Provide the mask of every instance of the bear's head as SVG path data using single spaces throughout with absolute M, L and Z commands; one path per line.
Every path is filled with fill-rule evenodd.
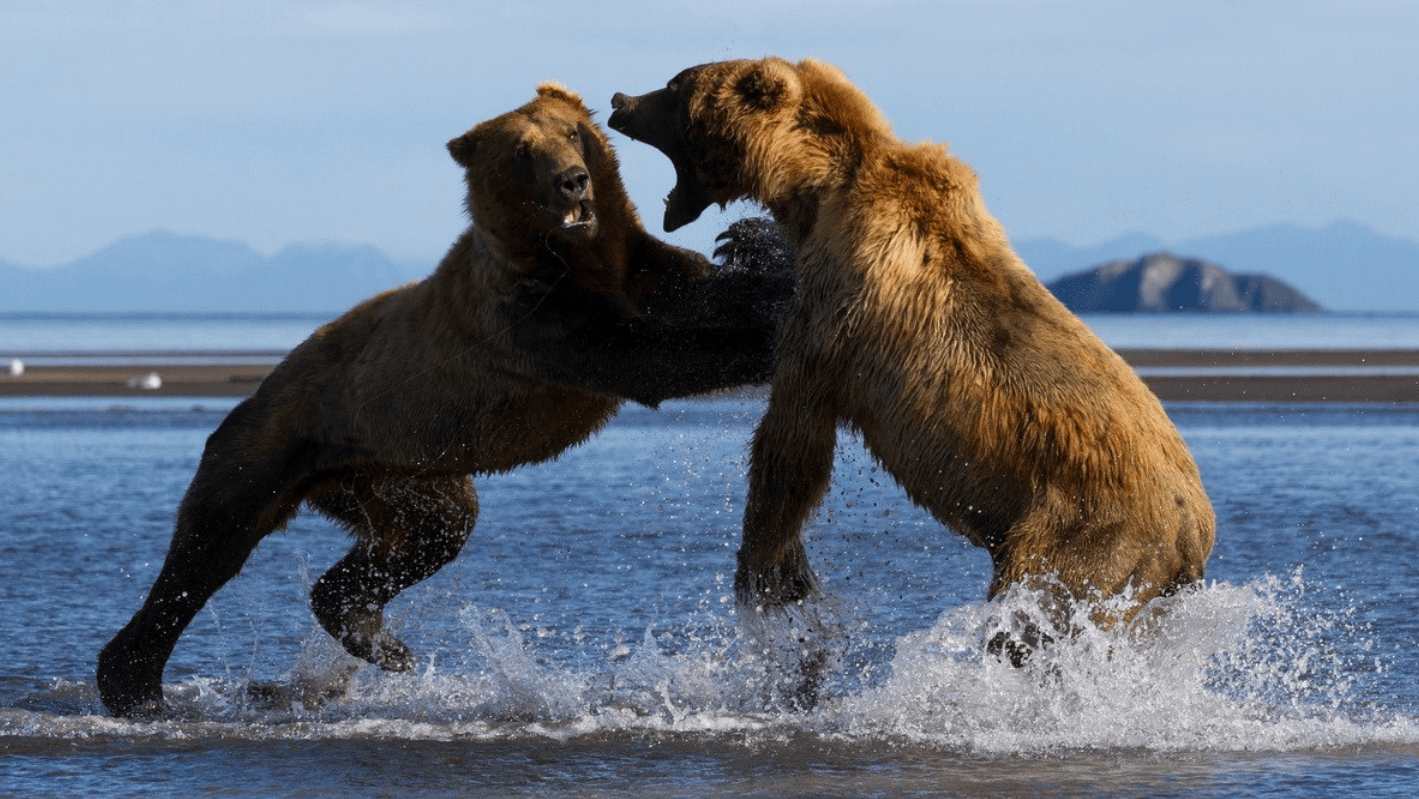
M 519 261 L 535 258 L 546 249 L 574 249 L 598 242 L 606 231 L 618 234 L 639 225 L 623 188 L 611 146 L 579 96 L 554 83 L 540 85 L 535 99 L 517 109 L 480 124 L 447 144 L 452 157 L 466 170 L 467 207 L 474 224 L 507 257 Z
M 637 97 L 615 94 L 608 126 L 630 137 L 656 147 L 673 162 L 677 182 L 666 199 L 664 230 L 672 231 L 697 219 L 709 205 L 749 197 L 769 205 L 797 188 L 822 184 L 837 174 L 868 146 L 866 139 L 892 135 L 890 126 L 865 96 L 835 67 L 809 59 L 796 64 L 771 57 L 763 59 L 715 62 L 686 69 L 671 79 L 665 88 Z

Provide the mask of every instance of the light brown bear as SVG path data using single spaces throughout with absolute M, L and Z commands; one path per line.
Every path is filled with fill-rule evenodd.
M 296 348 L 212 434 L 180 509 L 168 555 L 144 605 L 99 655 L 99 695 L 111 713 L 136 716 L 164 713 L 161 675 L 180 635 L 206 601 L 239 570 L 255 546 L 306 503 L 350 529 L 356 544 L 312 589 L 312 608 L 321 625 L 352 654 L 388 670 L 409 670 L 415 656 L 383 626 L 383 607 L 402 590 L 428 577 L 458 554 L 475 525 L 478 507 L 471 474 L 487 474 L 553 458 L 601 428 L 628 397 L 645 403 L 768 379 L 777 306 L 793 291 L 792 270 L 745 270 L 742 246 L 735 258 L 740 268 L 718 270 L 698 254 L 664 244 L 645 233 L 622 186 L 611 147 L 577 95 L 547 83 L 529 104 L 477 126 L 448 145 L 454 159 L 465 168 L 471 225 L 428 279 L 372 298 L 325 326 Z
M 1046 600 L 1062 621 L 1062 603 L 1132 593 L 1133 607 L 1201 578 L 1214 536 L 1214 516 L 1190 453 L 1159 403 L 1129 367 L 1046 290 L 1014 253 L 1000 224 L 986 212 L 974 172 L 939 145 L 902 143 L 874 105 L 838 70 L 824 63 L 769 58 L 707 64 L 682 71 L 664 88 L 636 98 L 617 94 L 608 126 L 660 149 L 674 164 L 677 182 L 667 199 L 665 230 L 689 224 L 709 205 L 749 197 L 768 208 L 796 251 L 798 290 L 782 320 L 769 406 L 755 434 L 736 585 L 741 604 L 774 607 L 809 597 L 816 589 L 799 531 L 829 485 L 837 426 L 850 425 L 912 500 L 989 552 L 993 562 L 991 597 L 1016 584 L 1053 587 Z M 1014 662 L 1029 653 L 1003 641 Z

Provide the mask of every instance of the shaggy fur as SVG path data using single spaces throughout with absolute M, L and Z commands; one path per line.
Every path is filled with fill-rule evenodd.
M 809 597 L 817 585 L 802 544 L 800 529 L 828 487 L 838 424 L 858 429 L 871 452 L 916 503 L 990 553 L 994 567 L 991 597 L 1016 584 L 1052 587 L 1060 601 L 1108 597 L 1131 591 L 1136 606 L 1202 577 L 1214 534 L 1214 516 L 1191 455 L 1156 399 L 1123 361 L 1055 300 L 1013 252 L 1001 227 L 986 210 L 973 171 L 937 144 L 898 141 L 881 113 L 836 68 L 812 60 L 794 64 L 770 58 L 705 64 L 679 73 L 665 88 L 640 97 L 615 96 L 609 126 L 664 151 L 674 164 L 678 181 L 667 199 L 666 230 L 691 222 L 709 205 L 749 197 L 769 209 L 797 254 L 798 291 L 782 322 L 770 405 L 756 432 L 736 585 L 742 604 L 776 606 Z
M 391 671 L 410 669 L 415 655 L 383 627 L 383 607 L 402 590 L 430 576 L 457 555 L 474 527 L 479 507 L 470 474 L 493 473 L 552 458 L 596 432 L 628 397 L 651 405 L 666 398 L 764 380 L 770 372 L 775 313 L 793 289 L 791 272 L 719 269 L 695 253 L 668 246 L 645 233 L 623 189 L 611 148 L 577 95 L 548 83 L 528 105 L 481 124 L 448 145 L 466 172 L 471 225 L 428 279 L 372 298 L 319 330 L 291 353 L 209 438 L 199 467 L 180 507 L 168 556 L 146 602 L 99 655 L 98 686 L 104 704 L 117 715 L 163 713 L 162 673 L 179 636 L 205 602 L 239 570 L 259 540 L 285 524 L 304 502 L 349 529 L 355 545 L 312 589 L 312 606 L 319 623 L 352 654 Z M 732 300 L 746 291 L 759 297 L 758 304 Z M 752 230 L 730 245 L 753 241 Z

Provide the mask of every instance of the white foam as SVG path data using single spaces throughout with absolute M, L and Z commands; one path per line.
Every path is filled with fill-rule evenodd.
M 1329 644 L 1335 637 L 1365 635 L 1343 614 L 1308 610 L 1300 574 L 1241 585 L 1215 584 L 1167 602 L 1167 608 L 1125 632 L 1107 632 L 1077 618 L 1078 635 L 1036 653 L 1024 668 L 1015 668 L 986 653 L 984 644 L 1007 617 L 1033 609 L 1027 596 L 960 607 L 943 614 L 932 627 L 900 637 L 887 664 L 837 652 L 816 709 L 796 710 L 784 650 L 731 618 L 696 619 L 682 628 L 648 626 L 637 640 L 591 644 L 569 664 L 564 639 L 524 634 L 503 611 L 468 606 L 459 615 L 468 640 L 429 657 L 412 673 L 389 674 L 359 664 L 314 630 L 294 667 L 257 700 L 239 679 L 190 679 L 164 687 L 181 720 L 139 724 L 83 713 L 7 711 L 0 716 L 0 733 L 60 737 L 147 735 L 170 737 L 336 738 L 371 737 L 422 740 L 672 734 L 743 740 L 815 735 L 841 741 L 894 742 L 993 753 L 1023 753 L 1076 748 L 1160 751 L 1294 751 L 1336 746 L 1419 743 L 1419 726 L 1413 718 L 1373 716 L 1352 695 L 1352 674 L 1374 667 Z M 849 647 L 850 636 L 833 637 L 830 615 L 798 618 L 784 639 L 801 644 L 805 622 L 820 627 L 810 646 Z M 91 685 L 56 684 L 52 704 L 95 706 Z

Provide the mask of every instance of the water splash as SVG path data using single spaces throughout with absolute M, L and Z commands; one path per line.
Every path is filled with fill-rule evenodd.
M 1243 587 L 1219 584 L 1167 601 L 1120 636 L 1075 617 L 1076 636 L 1040 651 L 1019 670 L 985 653 L 981 638 L 998 628 L 1000 614 L 1030 611 L 1030 597 L 1017 594 L 1000 607 L 970 606 L 946 613 L 932 629 L 908 635 L 899 642 L 888 681 L 839 702 L 836 720 L 840 730 L 989 752 L 1030 752 L 1061 748 L 1177 750 L 1284 750 L 1415 738 L 1415 721 L 1367 719 L 1354 712 L 1346 657 L 1327 642 L 1331 634 L 1364 635 L 1342 615 L 1306 610 L 1302 599 L 1305 585 L 1298 572 L 1289 581 L 1271 577 Z
M 367 736 L 416 739 L 698 735 L 735 740 L 778 740 L 805 735 L 846 742 L 894 743 L 988 753 L 1025 753 L 1072 749 L 1168 751 L 1295 751 L 1336 746 L 1419 742 L 1419 724 L 1413 718 L 1378 716 L 1356 697 L 1355 682 L 1377 663 L 1364 644 L 1369 634 L 1347 611 L 1315 610 L 1307 601 L 1308 586 L 1300 573 L 1241 585 L 1213 584 L 1168 601 L 1125 632 L 1109 632 L 1076 618 L 1077 634 L 1039 651 L 1020 669 L 987 653 L 985 643 L 1012 614 L 1030 612 L 1032 599 L 1023 593 L 948 610 L 931 627 L 891 640 L 887 657 L 851 624 L 850 616 L 832 608 L 751 621 L 711 613 L 670 626 L 648 625 L 636 639 L 581 643 L 572 663 L 567 660 L 565 637 L 531 634 L 501 610 L 465 606 L 458 615 L 467 640 L 430 655 L 414 672 L 393 675 L 360 665 L 315 629 L 291 669 L 272 684 L 228 678 L 187 679 L 166 686 L 180 720 L 139 725 L 59 708 L 95 705 L 91 686 L 63 683 L 47 710 L 8 710 L 0 718 L 0 734 L 38 736 L 124 735 L 335 738 Z M 804 653 L 817 646 L 829 651 L 817 706 L 802 711 L 793 694 Z

